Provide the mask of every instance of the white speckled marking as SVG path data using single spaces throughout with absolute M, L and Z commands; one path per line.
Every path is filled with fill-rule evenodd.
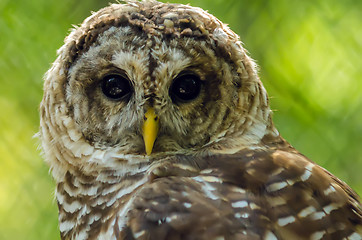
M 285 187 L 289 185 L 284 181 L 283 182 L 279 182 L 271 184 L 267 187 L 267 191 L 272 192 L 277 191 L 284 188 Z
M 241 218 L 241 214 L 240 213 L 236 213 L 235 212 L 234 217 L 238 219 Z
M 323 235 L 324 237 L 325 231 L 320 231 L 318 232 L 313 233 L 310 237 L 310 240 L 318 240 L 322 239 Z
M 241 193 L 243 194 L 247 192 L 243 189 L 238 187 L 233 187 L 229 190 L 233 190 L 231 191 Z
M 286 181 L 288 185 L 292 186 L 296 181 L 295 180 L 287 179 Z
M 301 177 L 300 177 L 302 181 L 305 181 L 309 179 L 312 174 L 312 172 L 310 170 L 306 169 Z
M 213 170 L 211 169 L 205 169 L 200 172 L 202 174 L 208 174 L 212 173 Z
M 193 177 L 194 180 L 198 182 L 204 182 L 204 180 L 200 177 L 202 176 L 196 176 L 198 177 Z
M 328 214 L 332 211 L 338 209 L 339 207 L 337 204 L 333 203 L 332 203 L 328 205 L 324 207 L 323 206 L 323 211 L 327 214 Z
M 86 240 L 88 238 L 88 234 L 85 229 L 81 231 L 75 236 L 74 240 L 75 239 L 80 240 Z
M 202 189 L 204 193 L 205 193 L 207 197 L 213 200 L 216 200 L 220 198 L 214 194 L 213 191 L 214 191 L 217 189 L 210 184 L 210 183 L 203 181 L 201 182 L 203 182 Z
M 144 230 L 137 232 L 133 234 L 133 237 L 136 238 L 140 237 L 145 234 L 145 230 Z
M 361 234 L 360 234 L 356 232 L 352 234 L 348 237 L 348 240 L 361 240 L 362 238 Z
M 90 225 L 95 222 L 99 220 L 102 216 L 100 213 L 98 213 L 92 216 L 90 216 L 90 218 L 88 222 L 89 226 Z
M 316 212 L 311 215 L 311 217 L 313 220 L 317 220 L 321 219 L 327 215 L 322 211 L 318 212 Z
M 193 205 L 190 203 L 186 202 L 182 204 L 187 208 L 189 208 Z
M 81 208 L 83 205 L 80 204 L 79 201 L 76 200 L 72 202 L 70 203 L 72 204 L 68 204 L 67 202 L 62 203 L 64 204 L 62 205 L 64 210 L 69 213 L 73 213 Z
M 271 176 L 274 176 L 279 174 L 284 171 L 284 168 L 280 168 L 282 167 L 279 168 L 275 170 L 271 173 Z
M 59 223 L 59 228 L 60 232 L 67 232 L 74 228 L 75 223 L 74 221 L 63 221 Z
M 293 223 L 295 221 L 295 217 L 293 216 L 287 216 L 289 217 L 279 218 L 278 221 L 278 225 L 283 227 L 284 226 L 288 224 Z
M 179 168 L 185 170 L 196 172 L 196 169 L 188 165 L 182 164 L 174 164 L 174 166 Z
M 324 191 L 323 193 L 325 193 L 323 194 L 327 196 L 328 195 L 331 193 L 335 192 L 336 191 L 334 187 L 331 185 L 325 190 Z
M 252 202 L 249 204 L 249 205 L 252 210 L 259 209 L 261 209 L 259 206 Z
M 241 216 L 243 218 L 248 218 L 250 216 L 249 213 L 242 213 Z
M 313 169 L 315 165 L 312 163 L 308 163 L 305 167 L 305 169 L 311 172 L 312 172 Z
M 212 176 L 205 176 L 201 177 L 206 181 L 209 182 L 213 182 L 222 183 L 222 180 L 219 178 Z
M 244 200 L 242 201 L 233 202 L 232 204 L 231 204 L 233 208 L 243 208 L 247 206 L 248 206 L 248 202 Z
M 263 240 L 278 240 L 276 236 L 270 231 L 267 231 L 264 236 Z
M 313 206 L 312 206 L 308 206 L 310 207 L 305 208 L 298 213 L 298 216 L 301 217 L 305 217 L 317 211 L 316 210 Z

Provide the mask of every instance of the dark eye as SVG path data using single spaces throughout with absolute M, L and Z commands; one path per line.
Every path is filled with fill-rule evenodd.
M 190 101 L 196 98 L 200 94 L 201 88 L 201 82 L 200 78 L 196 75 L 192 74 L 184 74 L 175 78 L 171 86 L 170 91 L 170 95 L 173 101 L 175 102 L 179 101 L 184 102 Z
M 133 90 L 132 89 L 130 81 L 125 76 L 119 75 L 108 75 L 103 79 L 101 87 L 102 88 L 102 92 L 109 98 L 116 100 L 125 99 L 125 98 L 130 96 Z

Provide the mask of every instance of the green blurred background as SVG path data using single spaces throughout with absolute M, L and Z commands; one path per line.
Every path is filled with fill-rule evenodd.
M 231 27 L 239 35 L 253 58 L 257 60 L 260 67 L 260 75 L 270 96 L 276 124 L 282 135 L 304 154 L 348 183 L 360 194 L 362 194 L 362 45 L 362 0 L 315 0 L 311 1 L 289 0 L 186 0 L 177 2 L 186 3 L 206 9 Z M 41 0 L 24 1 L 14 0 L 0 0 L 0 199 L 0 239 L 59 239 L 57 227 L 57 209 L 54 199 L 54 184 L 37 148 L 37 140 L 31 137 L 38 131 L 38 106 L 42 96 L 42 77 L 56 56 L 55 52 L 61 45 L 72 24 L 78 24 L 93 11 L 107 5 L 109 1 L 93 0 L 82 1 L 70 0 L 57 1 Z

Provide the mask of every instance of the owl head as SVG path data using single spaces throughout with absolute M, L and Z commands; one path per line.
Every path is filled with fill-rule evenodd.
M 153 157 L 162 156 L 172 153 L 198 154 L 221 149 L 230 149 L 257 145 L 266 134 L 278 135 L 272 124 L 267 95 L 258 77 L 254 62 L 247 55 L 237 35 L 215 17 L 199 8 L 177 4 L 166 4 L 155 1 L 127 1 L 127 4 L 113 4 L 94 13 L 66 37 L 65 43 L 58 51 L 58 57 L 45 77 L 44 94 L 40 109 L 41 115 L 41 135 L 45 154 L 57 176 L 57 166 L 63 164 L 89 169 L 94 165 L 111 167 L 117 164 L 130 164 L 126 156 L 132 155 L 141 162 Z

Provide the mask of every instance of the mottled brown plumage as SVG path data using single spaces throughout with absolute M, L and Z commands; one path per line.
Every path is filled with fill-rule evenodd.
M 267 94 L 258 77 L 254 62 L 247 55 L 236 34 L 216 18 L 201 9 L 177 4 L 165 4 L 151 0 L 141 2 L 128 0 L 126 4 L 113 4 L 95 13 L 71 32 L 58 52 L 59 56 L 45 77 L 44 96 L 41 105 L 41 137 L 45 156 L 57 184 L 56 195 L 59 208 L 59 226 L 62 239 L 314 239 L 361 239 L 362 223 L 362 211 L 357 194 L 343 182 L 299 153 L 284 140 L 273 125 Z

